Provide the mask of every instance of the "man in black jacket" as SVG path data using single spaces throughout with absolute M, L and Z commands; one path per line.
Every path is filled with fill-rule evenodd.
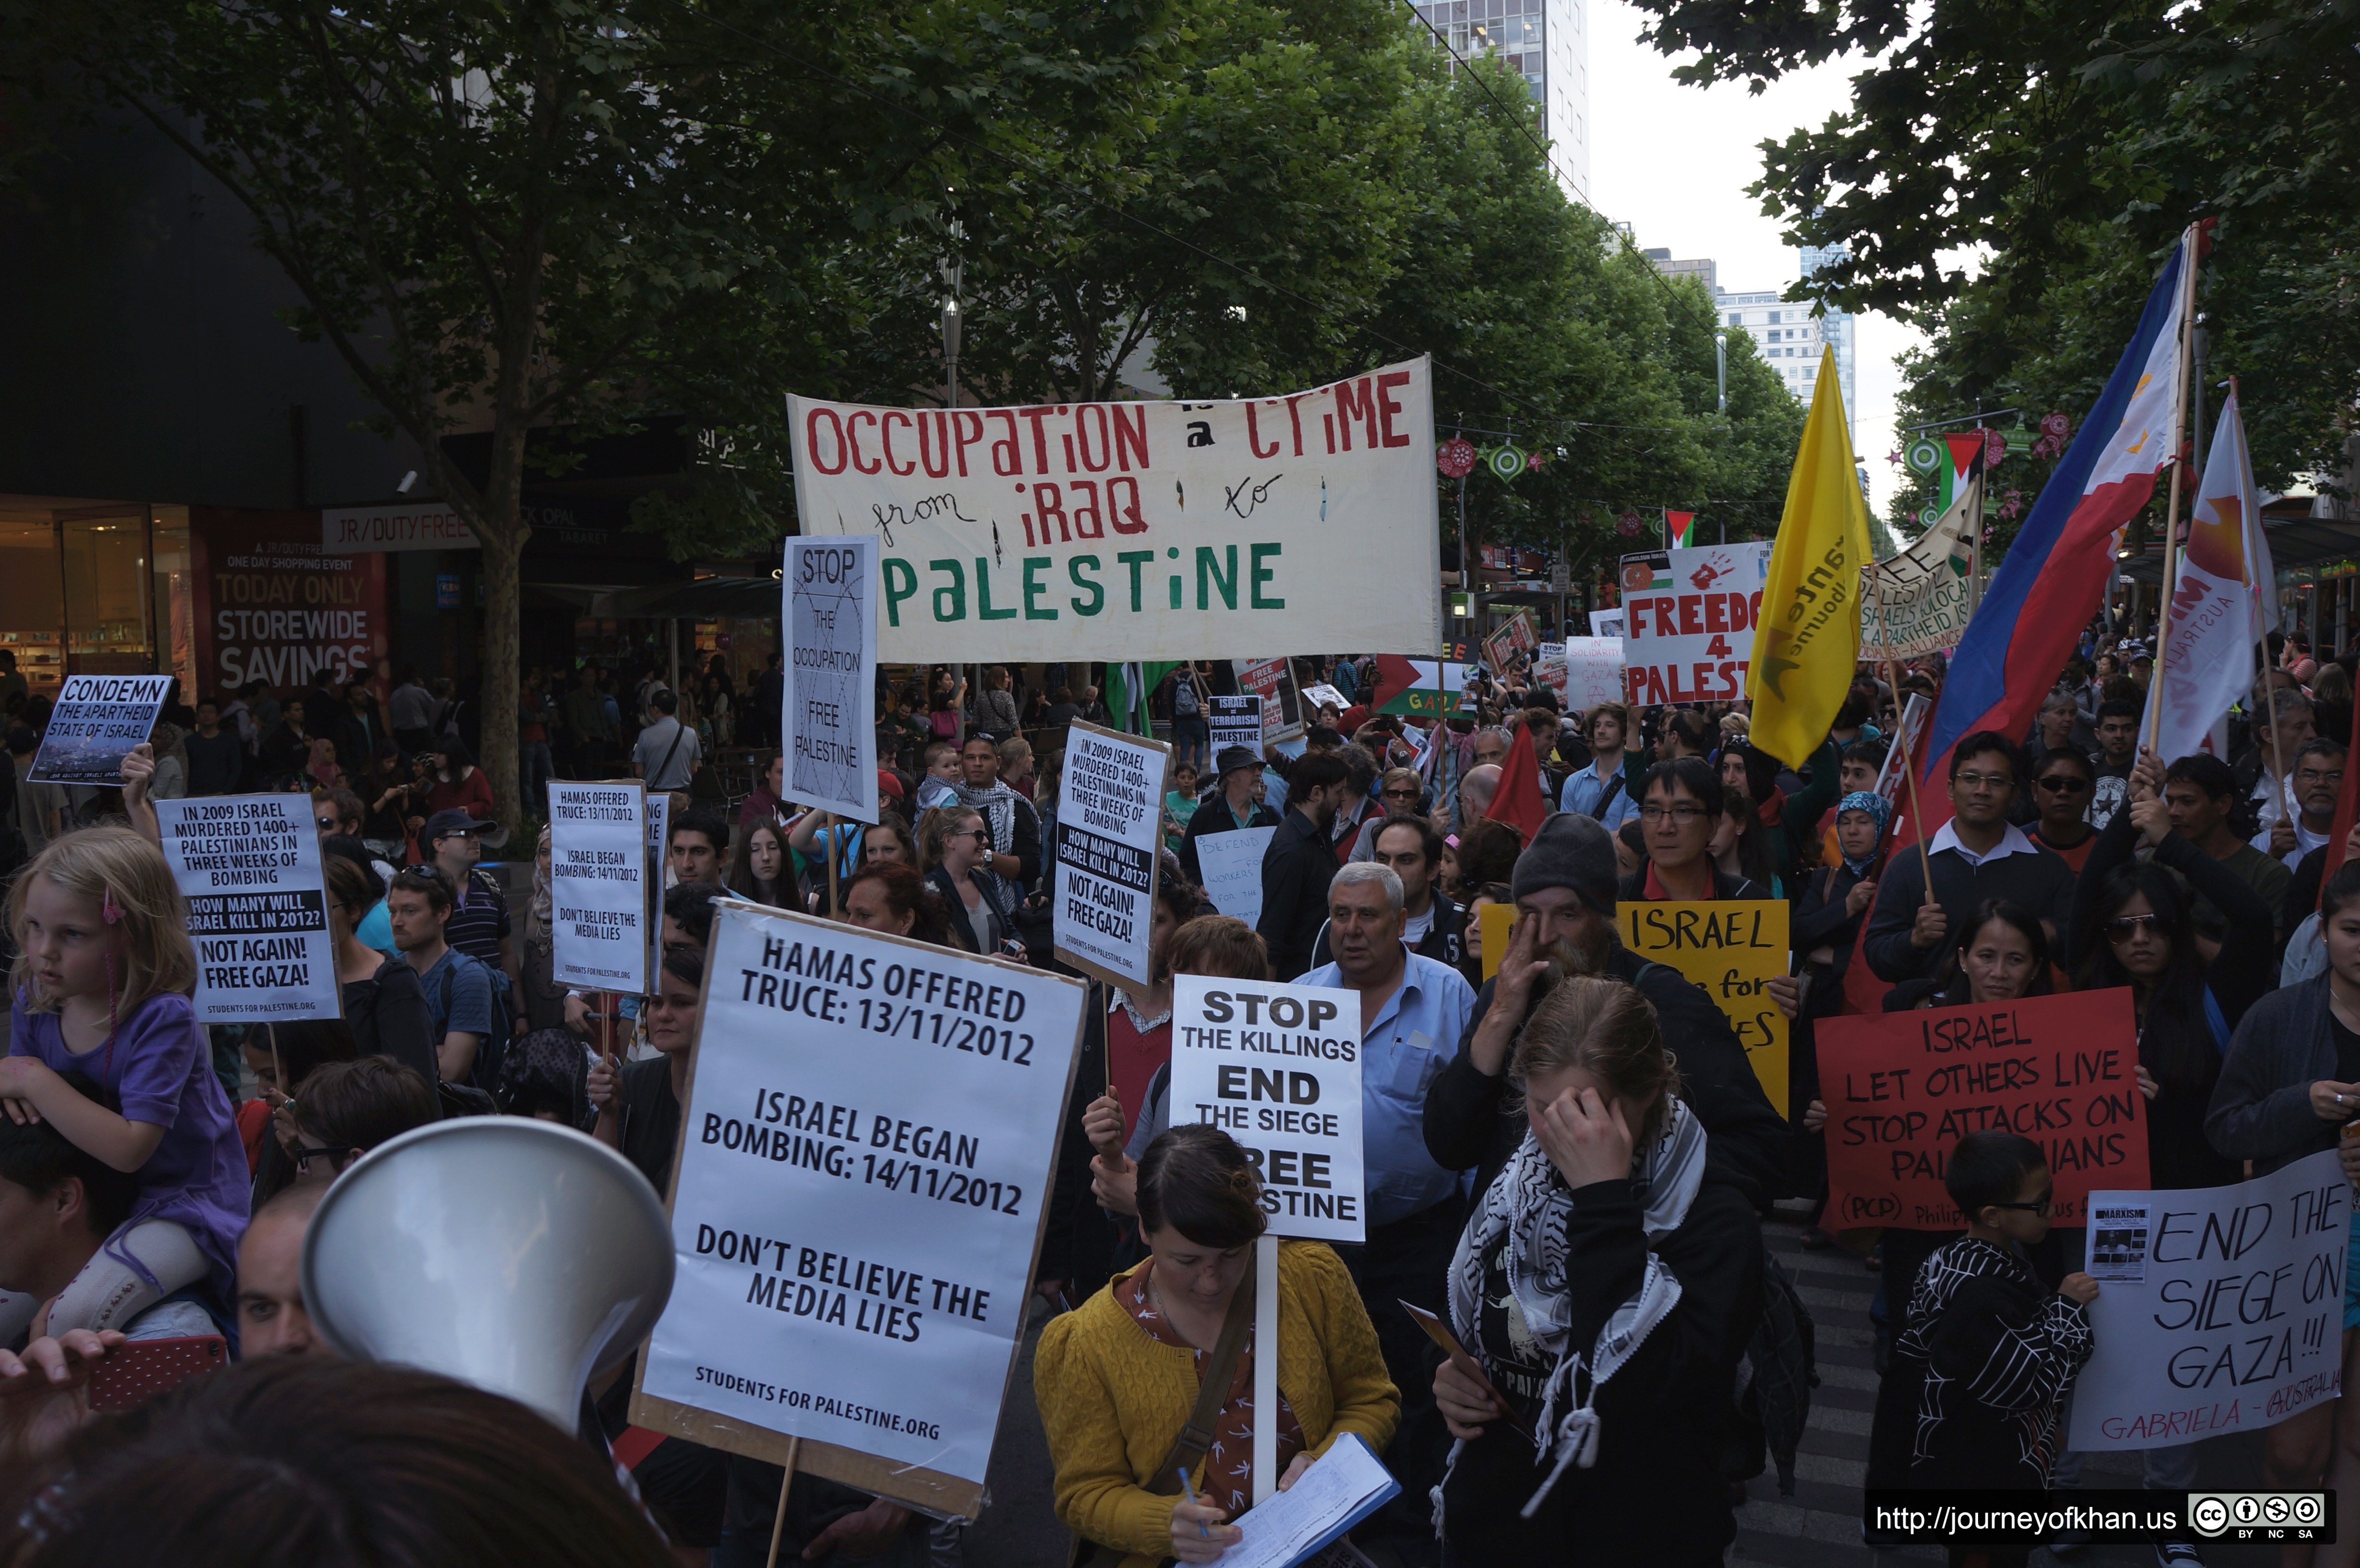
M 1446 1170 L 1477 1169 L 1477 1193 L 1486 1190 L 1525 1134 L 1523 1112 L 1510 1109 L 1506 1072 L 1513 1040 L 1552 971 L 1603 975 L 1633 984 L 1655 1005 L 1665 1040 L 1675 1044 L 1681 1079 L 1680 1097 L 1707 1129 L 1710 1167 L 1758 1202 L 1782 1190 L 1791 1132 L 1768 1099 L 1726 1017 L 1707 992 L 1666 965 L 1645 962 L 1622 946 L 1614 926 L 1618 867 L 1611 836 L 1595 819 L 1576 812 L 1550 816 L 1514 867 L 1512 885 L 1519 917 L 1500 974 L 1483 986 L 1457 1055 L 1428 1089 L 1423 1126 L 1428 1151 Z
M 1201 887 L 1205 881 L 1197 845 L 1201 838 L 1239 829 L 1279 826 L 1279 815 L 1255 800 L 1254 791 L 1262 772 L 1262 760 L 1248 747 L 1234 746 L 1223 748 L 1218 757 L 1218 789 L 1202 800 L 1191 818 L 1179 853 L 1184 870 L 1191 880 Z
M 1332 752 L 1314 752 L 1295 761 L 1289 780 L 1288 811 L 1265 851 L 1262 867 L 1263 896 L 1258 928 L 1268 948 L 1274 978 L 1289 982 L 1310 968 L 1313 951 L 1327 913 L 1328 886 L 1338 866 L 1328 836 L 1349 776 L 1346 764 Z
M 2037 845 L 2007 820 L 2018 777 L 2016 749 L 2000 732 L 1982 731 L 1966 735 L 1952 751 L 1949 789 L 1954 815 L 1928 841 L 1925 856 L 1905 850 L 1890 856 L 1869 922 L 1863 949 L 1873 973 L 1889 984 L 1936 975 L 1950 936 L 1987 899 L 2005 898 L 2019 904 L 2042 921 L 2053 939 L 2069 922 L 2076 875 L 2061 857 Z M 1931 863 L 1934 901 L 1928 901 L 1925 869 Z

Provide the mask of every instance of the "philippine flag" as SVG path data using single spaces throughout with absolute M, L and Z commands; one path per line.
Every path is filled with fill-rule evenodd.
M 2186 271 L 2196 238 L 2192 230 L 2168 261 L 2144 309 L 2138 330 L 1989 583 L 1951 662 L 1927 745 L 1925 833 L 1930 833 L 1950 815 L 1940 781 L 1947 777 L 1950 753 L 1967 734 L 1994 729 L 2017 742 L 2029 733 L 2042 698 L 2050 691 L 2114 573 L 2121 532 L 2152 496 L 2158 473 L 2180 445 L 2174 424 Z

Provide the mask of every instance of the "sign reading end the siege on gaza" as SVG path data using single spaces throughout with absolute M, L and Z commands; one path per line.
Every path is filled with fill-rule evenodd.
M 1231 658 L 1260 659 L 1335 645 L 1403 654 L 1429 652 L 1442 637 L 1433 576 L 1440 542 L 1429 365 L 1421 358 L 1285 396 L 1204 402 L 1092 402 L 1009 408 L 909 410 L 789 397 L 801 536 L 876 534 L 880 543 L 878 654 L 890 662 L 1181 659 L 1218 648 Z

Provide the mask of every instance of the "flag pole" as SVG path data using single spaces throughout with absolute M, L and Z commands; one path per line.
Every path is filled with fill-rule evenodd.
M 1914 747 L 1907 728 L 1906 702 L 1900 690 L 1897 670 L 1887 637 L 1885 615 L 1885 594 L 1882 563 L 1872 563 L 1870 569 L 1874 577 L 1879 645 L 1884 648 L 1887 680 L 1896 698 L 1896 742 L 1904 749 L 1903 769 L 1909 795 L 1912 823 L 1920 855 L 1925 902 L 1936 902 L 1932 887 L 1930 859 L 1918 791 Z
M 2184 466 L 2181 445 L 2191 380 L 2191 346 L 2196 262 L 2193 224 L 2182 234 L 2182 271 L 2172 426 L 2169 434 L 2169 460 L 2170 466 L 2165 522 L 2165 561 L 2159 596 L 2158 637 L 2151 680 L 2159 682 L 2166 679 L 2166 660 L 2173 595 L 2178 577 L 2179 550 L 2179 504 Z M 2151 753 L 2158 741 L 2163 705 L 2159 699 L 2149 702 L 2146 746 Z

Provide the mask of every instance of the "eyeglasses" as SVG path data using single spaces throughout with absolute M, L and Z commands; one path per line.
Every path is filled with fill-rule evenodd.
M 2091 790 L 2093 787 L 2092 780 L 2075 776 L 2061 775 L 2042 778 L 2036 780 L 2038 787 L 2054 793 L 2064 794 L 2074 794 Z
M 2026 1212 L 2042 1215 L 2049 1214 L 2055 1206 L 2053 1191 L 2034 1201 L 1992 1203 L 1983 1207 Z
M 950 835 L 955 838 L 972 838 L 988 845 L 990 842 L 990 834 L 988 829 L 979 827 L 976 829 Z
M 300 1173 L 309 1176 L 309 1164 L 315 1159 L 327 1160 L 332 1171 L 340 1172 L 342 1162 L 345 1156 L 344 1150 L 322 1147 L 301 1147 L 295 1151 L 295 1160 Z
M 2000 789 L 2011 787 L 2014 782 L 2012 776 L 1989 774 L 1977 772 L 1961 772 L 1954 777 L 1953 783 L 1970 789 Z
M 321 831 L 333 831 L 341 825 L 333 818 L 322 817 L 315 820 L 315 826 Z
M 2323 784 L 2340 784 L 2344 777 L 2344 769 L 2326 771 L 2310 768 L 2298 769 L 2296 776 L 2298 782 L 2307 786 Z
M 2149 928 L 2160 936 L 2162 930 L 2162 922 L 2159 915 L 2149 914 L 2117 917 L 2107 921 L 2103 929 L 2109 941 L 2116 944 L 2127 942 L 2143 928 Z
M 1644 822 L 1655 822 L 1668 818 L 1683 825 L 1696 822 L 1707 815 L 1705 809 L 1699 805 L 1688 803 L 1682 803 L 1667 806 L 1650 803 L 1641 806 L 1640 815 Z

